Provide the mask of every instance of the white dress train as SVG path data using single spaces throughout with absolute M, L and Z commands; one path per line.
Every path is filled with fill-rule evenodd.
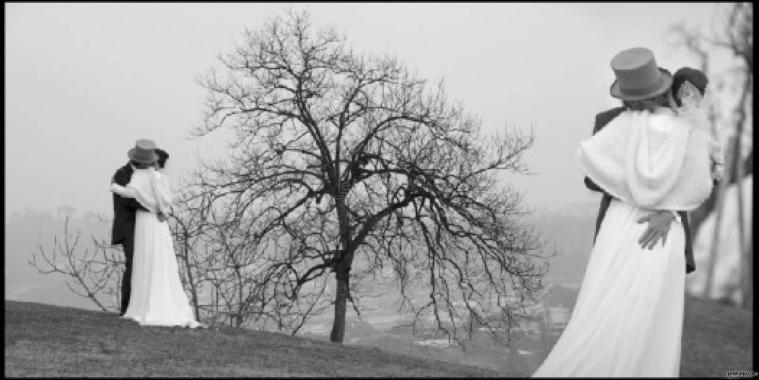
M 137 321 L 141 325 L 199 327 L 200 323 L 195 320 L 189 301 L 181 282 L 171 234 L 167 222 L 159 222 L 156 213 L 159 209 L 167 213 L 171 198 L 168 179 L 153 169 L 135 169 L 129 184 L 125 188 L 112 183 L 111 189 L 123 196 L 135 198 L 150 211 L 137 210 L 135 224 L 133 269 L 131 283 L 132 288 L 128 307 L 123 317 Z
M 610 204 L 599 231 L 587 265 L 584 278 L 570 319 L 560 338 L 533 377 L 677 377 L 679 373 L 684 303 L 685 265 L 684 251 L 685 237 L 683 229 L 679 222 L 673 222 L 664 246 L 660 243 L 652 250 L 641 248 L 637 241 L 647 227 L 646 223 L 638 224 L 637 220 L 651 212 L 614 199 Z

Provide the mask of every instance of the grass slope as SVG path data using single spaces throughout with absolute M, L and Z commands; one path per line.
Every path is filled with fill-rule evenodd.
M 725 305 L 711 301 L 688 297 L 685 303 L 680 377 L 727 377 L 727 370 L 754 370 L 752 342 L 753 342 L 753 320 L 751 311 Z
M 454 377 L 497 376 L 496 372 L 433 360 L 413 358 L 364 347 L 334 345 L 328 342 L 259 331 L 224 329 L 196 329 L 144 327 L 113 314 L 56 306 L 5 300 L 5 376 L 52 376 L 75 377 L 119 376 L 224 377 L 311 376 L 339 377 L 344 376 L 375 376 Z
M 160 376 L 253 377 L 276 376 L 375 377 L 485 377 L 514 375 L 512 371 L 507 374 L 436 360 L 418 358 L 395 354 L 373 348 L 349 345 L 340 346 L 324 341 L 264 332 L 223 328 L 219 330 L 143 327 L 112 314 L 35 303 L 5 301 L 5 376 Z M 686 299 L 682 350 L 681 377 L 726 377 L 729 370 L 754 370 L 752 358 L 752 313 L 748 311 L 690 297 Z M 518 376 L 530 376 L 528 372 Z

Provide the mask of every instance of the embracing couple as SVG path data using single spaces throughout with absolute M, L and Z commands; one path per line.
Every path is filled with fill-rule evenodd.
M 120 316 L 134 320 L 142 325 L 199 327 L 203 325 L 196 321 L 180 279 L 170 231 L 167 223 L 172 197 L 169 181 L 161 172 L 169 157 L 168 153 L 156 147 L 153 141 L 146 139 L 136 140 L 136 146 L 128 151 L 129 162 L 117 170 L 112 179 L 110 189 L 113 193 L 114 217 L 112 232 L 112 244 L 121 244 L 126 258 L 126 267 L 122 281 Z
M 616 78 L 610 89 L 611 95 L 622 101 L 622 106 L 597 115 L 592 137 L 580 143 L 577 155 L 588 188 L 603 194 L 596 226 L 596 236 L 572 315 L 560 338 L 533 377 L 675 377 L 679 376 L 684 306 L 685 275 L 695 270 L 687 212 L 696 208 L 708 198 L 716 181 L 720 179 L 723 162 L 718 144 L 710 138 L 709 123 L 702 102 L 708 82 L 703 72 L 684 67 L 673 74 L 657 65 L 652 52 L 644 47 L 623 50 L 610 61 Z

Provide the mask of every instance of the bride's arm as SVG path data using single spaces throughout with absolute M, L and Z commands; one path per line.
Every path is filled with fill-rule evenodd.
M 157 203 L 158 211 L 166 216 L 168 216 L 170 212 L 170 199 L 167 199 L 166 189 L 164 189 L 165 185 L 161 182 L 165 181 L 165 178 L 161 178 L 161 174 L 156 171 L 153 171 L 151 177 L 151 184 Z
M 129 198 L 134 198 L 136 197 L 135 190 L 132 188 L 121 186 L 114 182 L 112 182 L 109 190 L 117 194 L 122 197 Z
M 130 181 L 126 186 L 122 186 L 114 182 L 111 183 L 110 190 L 116 194 L 139 204 L 143 210 L 150 212 L 156 212 L 157 206 L 154 199 L 144 192 L 145 190 L 134 184 Z

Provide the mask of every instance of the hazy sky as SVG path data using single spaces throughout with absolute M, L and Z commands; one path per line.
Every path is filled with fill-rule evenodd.
M 310 8 L 315 26 L 337 25 L 357 50 L 375 54 L 393 54 L 430 80 L 444 78 L 450 97 L 463 101 L 469 110 L 480 115 L 489 132 L 507 126 L 534 130 L 538 141 L 525 160 L 535 176 L 513 178 L 513 183 L 525 193 L 525 199 L 531 207 L 559 207 L 596 198 L 582 186 L 582 175 L 575 161 L 576 145 L 591 133 L 594 115 L 617 103 L 607 93 L 614 76 L 608 62 L 617 51 L 634 46 L 647 46 L 655 52 L 659 65 L 673 70 L 684 65 L 696 65 L 695 58 L 669 44 L 668 28 L 677 22 L 706 27 L 715 9 L 714 3 L 568 4 L 342 4 L 158 4 L 144 3 L 122 4 L 5 4 L 5 196 L 6 214 L 28 208 L 53 210 L 67 204 L 82 212 L 93 211 L 110 216 L 112 208 L 108 183 L 113 172 L 127 161 L 126 153 L 138 138 L 151 138 L 170 153 L 170 171 L 175 177 L 195 164 L 196 151 L 205 156 L 223 155 L 224 134 L 196 141 L 186 140 L 188 130 L 200 123 L 206 92 L 193 80 L 216 62 L 216 56 L 240 42 L 245 26 L 254 29 L 267 19 L 289 8 Z

